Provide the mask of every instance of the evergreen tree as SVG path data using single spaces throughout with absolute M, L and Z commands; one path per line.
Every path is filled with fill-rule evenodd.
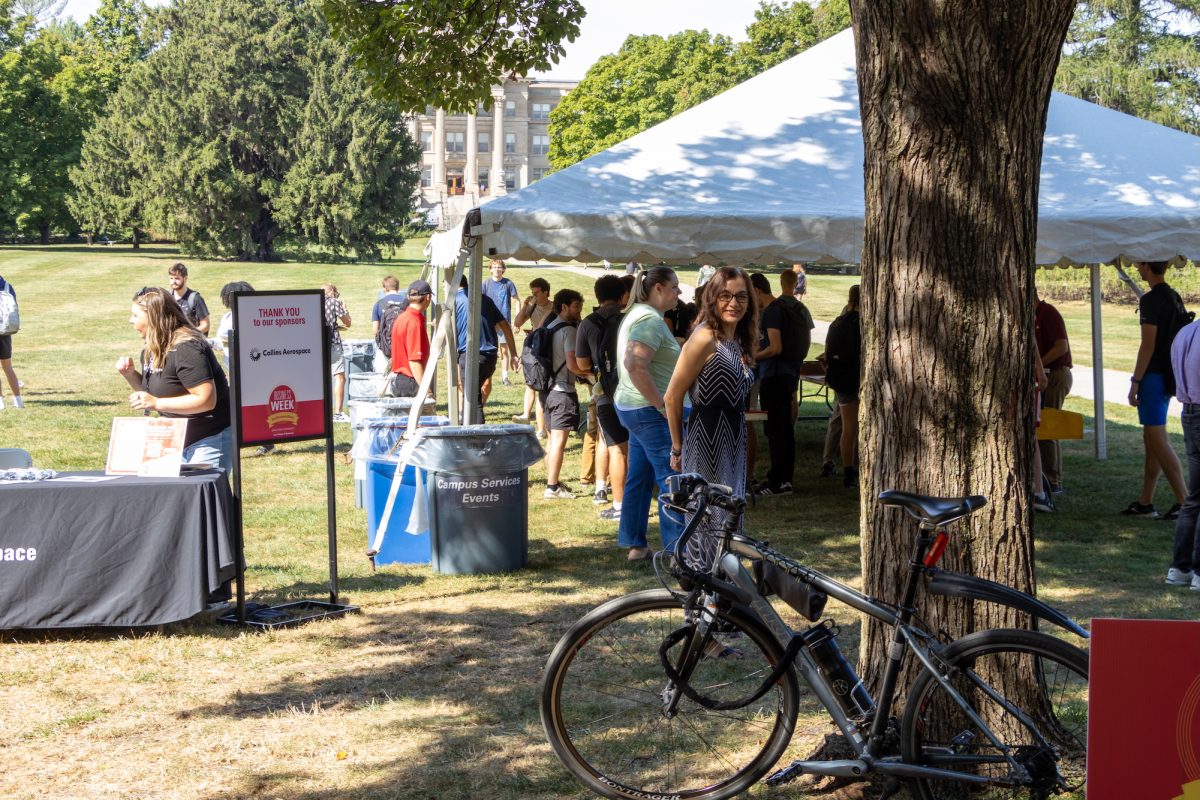
M 1194 0 L 1090 0 L 1078 3 L 1056 78 L 1055 89 L 1091 102 L 1194 134 L 1200 134 L 1200 4 Z
M 237 0 L 220 3 L 182 0 L 156 14 L 152 54 L 134 66 L 110 102 L 111 109 L 88 135 L 80 168 L 74 173 L 77 189 L 72 206 L 91 223 L 150 229 L 181 241 L 188 253 L 264 260 L 275 259 L 275 245 L 282 235 L 289 243 L 319 243 L 338 253 L 348 249 L 360 256 L 376 254 L 379 245 L 398 241 L 393 229 L 407 221 L 417 174 L 414 168 L 418 155 L 395 106 L 367 99 L 362 78 L 330 44 L 328 28 L 312 5 L 275 0 L 265 3 Z

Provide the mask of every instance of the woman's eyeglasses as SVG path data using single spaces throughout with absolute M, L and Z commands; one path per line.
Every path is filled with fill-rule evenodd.
M 749 300 L 749 294 L 745 292 L 732 293 L 727 291 L 722 291 L 717 294 L 716 298 L 719 304 L 726 305 L 735 304 L 744 306 L 748 304 Z

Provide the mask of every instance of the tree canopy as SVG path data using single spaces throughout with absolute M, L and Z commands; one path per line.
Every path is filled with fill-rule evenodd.
M 1200 134 L 1200 1 L 1187 0 L 1089 0 L 1079 3 L 1068 35 L 1056 81 L 1057 90 L 1116 110 L 1194 134 Z
M 377 95 L 400 105 L 405 111 L 416 112 L 430 104 L 454 112 L 473 112 L 478 102 L 491 105 L 490 86 L 503 76 L 519 76 L 550 68 L 565 52 L 562 41 L 575 41 L 585 12 L 580 0 L 479 0 L 467 4 L 456 0 L 388 0 L 384 2 L 363 2 L 359 0 L 323 0 L 323 8 L 336 35 L 348 42 L 359 66 L 367 73 Z
M 209 256 L 273 259 L 277 239 L 298 247 L 317 245 L 327 252 L 373 258 L 382 246 L 401 242 L 398 231 L 409 219 L 419 156 L 396 105 L 369 98 L 363 75 L 330 38 L 326 23 L 313 6 L 280 0 L 212 3 L 183 0 L 155 15 L 156 40 L 150 55 L 131 70 L 84 143 L 82 160 L 72 175 L 76 188 L 71 207 L 97 231 L 113 226 L 148 229 L 179 240 L 186 251 Z
M 665 38 L 655 35 L 628 37 L 618 52 L 598 59 L 582 80 L 551 113 L 549 158 L 554 169 L 563 169 L 706 100 L 771 67 L 850 26 L 848 0 L 822 0 L 816 8 L 804 2 L 772 3 L 762 2 L 746 32 L 748 39 L 742 43 L 704 31 L 685 31 Z

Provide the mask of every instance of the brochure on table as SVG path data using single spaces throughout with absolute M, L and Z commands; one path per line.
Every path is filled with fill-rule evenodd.
M 144 417 L 118 417 L 113 419 L 105 471 L 109 475 L 131 475 L 155 477 L 179 477 L 181 468 L 187 420 L 182 418 Z
M 234 297 L 237 358 L 238 369 L 234 370 L 234 379 L 238 384 L 241 445 L 257 444 L 316 438 L 326 436 L 325 392 L 324 299 L 321 291 L 240 294 Z

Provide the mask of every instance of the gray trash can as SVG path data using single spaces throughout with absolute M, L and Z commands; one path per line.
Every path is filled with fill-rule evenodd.
M 375 343 L 373 339 L 369 340 L 355 340 L 343 339 L 343 354 L 346 364 L 346 371 L 347 379 L 344 390 L 343 405 L 351 399 L 350 384 L 351 377 L 356 374 L 371 372 L 374 368 Z
M 528 540 L 528 467 L 542 459 L 543 451 L 530 426 L 510 424 L 444 427 L 417 430 L 411 464 L 425 470 L 429 477 L 431 556 L 433 570 L 443 573 L 506 572 L 527 566 Z

